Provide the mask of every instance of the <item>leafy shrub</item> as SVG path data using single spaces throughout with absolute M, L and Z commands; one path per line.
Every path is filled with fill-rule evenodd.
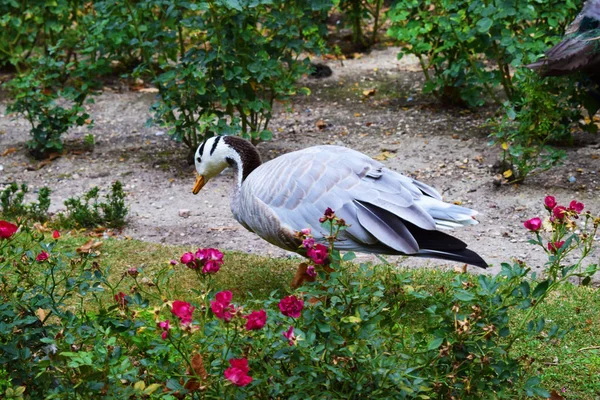
M 484 93 L 498 105 L 503 103 L 495 90 L 501 86 L 510 101 L 516 95 L 510 69 L 536 60 L 549 46 L 557 41 L 567 25 L 579 10 L 579 4 L 574 1 L 552 1 L 542 4 L 534 0 L 485 1 L 423 0 L 401 0 L 396 3 L 390 12 L 392 25 L 387 34 L 407 44 L 398 56 L 413 54 L 419 59 L 425 78 L 424 92 L 434 94 L 442 100 L 456 103 L 461 102 L 470 106 L 481 106 L 485 100 Z
M 48 210 L 51 204 L 50 195 L 51 192 L 49 188 L 43 186 L 38 193 L 38 201 L 30 204 L 24 204 L 24 199 L 26 194 L 29 190 L 26 184 L 19 185 L 13 182 L 0 192 L 0 201 L 1 213 L 3 217 L 9 219 L 24 218 L 42 222 L 48 220 Z
M 126 194 L 124 193 L 121 181 L 117 181 L 112 184 L 110 192 L 106 196 L 106 201 L 99 201 L 99 194 L 100 190 L 97 186 L 91 189 L 81 197 L 74 197 L 67 199 L 64 203 L 66 207 L 66 214 L 59 214 L 59 225 L 68 228 L 82 227 L 85 228 L 104 227 L 115 228 L 122 228 L 126 223 L 126 219 L 128 211 L 125 201 Z
M 140 52 L 144 61 L 134 72 L 137 77 L 148 73 L 159 90 L 159 100 L 153 107 L 154 114 L 153 122 L 169 126 L 172 137 L 194 150 L 203 138 L 218 134 L 236 134 L 257 140 L 269 140 L 272 135 L 268 128 L 273 102 L 284 101 L 296 92 L 295 82 L 303 74 L 309 71 L 309 59 L 302 54 L 323 48 L 320 28 L 312 15 L 326 10 L 331 4 L 326 1 L 251 2 L 227 1 L 201 5 L 184 2 L 143 1 L 139 2 L 125 2 L 125 6 L 112 2 L 102 2 L 103 9 L 115 18 L 125 19 L 134 28 L 136 36 L 130 40 L 136 51 Z
M 9 1 L 0 1 L 0 28 L 0 66 L 12 65 L 17 71 L 24 71 L 30 68 L 30 61 L 41 53 L 48 54 L 50 48 L 54 47 L 59 42 L 69 38 L 72 42 L 73 38 L 69 33 L 73 23 L 78 19 L 81 3 L 64 0 L 56 0 L 50 4 L 43 0 L 34 0 L 25 2 Z
M 26 143 L 32 155 L 37 158 L 43 158 L 52 153 L 61 153 L 64 148 L 60 136 L 73 126 L 81 126 L 87 124 L 89 116 L 85 111 L 83 104 L 87 93 L 77 90 L 73 85 L 58 89 L 55 88 L 61 78 L 59 70 L 63 68 L 70 68 L 61 62 L 57 62 L 51 58 L 46 58 L 41 61 L 28 73 L 20 75 L 9 81 L 7 85 L 14 97 L 13 102 L 7 106 L 7 112 L 21 114 L 27 119 L 31 126 L 32 139 Z
M 365 49 L 376 43 L 378 31 L 380 27 L 386 21 L 381 19 L 383 16 L 381 11 L 384 5 L 384 0 L 340 0 L 338 6 L 344 13 L 345 19 L 352 30 L 352 42 L 360 48 Z M 363 27 L 369 23 L 367 22 L 372 22 L 372 29 L 370 37 L 366 37 Z
M 526 176 L 546 170 L 559 163 L 566 157 L 566 152 L 557 149 L 552 145 L 572 142 L 571 129 L 581 118 L 577 85 L 574 79 L 558 78 L 540 79 L 533 71 L 519 70 L 514 79 L 518 88 L 520 97 L 504 104 L 506 114 L 494 121 L 491 136 L 493 144 L 500 144 L 503 150 L 503 159 L 507 168 L 504 172 L 504 177 L 511 182 L 518 182 L 524 180 Z

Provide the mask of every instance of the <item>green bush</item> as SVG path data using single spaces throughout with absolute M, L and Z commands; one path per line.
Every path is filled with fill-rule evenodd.
M 13 182 L 0 192 L 0 204 L 2 217 L 6 219 L 12 219 L 23 218 L 32 220 L 38 222 L 43 222 L 49 220 L 48 210 L 51 204 L 50 195 L 51 192 L 49 188 L 43 186 L 38 193 L 38 201 L 33 203 L 25 204 L 24 199 L 26 194 L 29 190 L 26 184 L 18 184 Z
M 112 184 L 110 192 L 106 196 L 105 201 L 99 201 L 100 191 L 99 187 L 94 187 L 82 196 L 68 198 L 64 203 L 66 207 L 66 214 L 59 214 L 57 224 L 67 229 L 74 228 L 93 228 L 97 227 L 122 228 L 126 223 L 126 219 L 128 211 L 125 201 L 126 194 L 124 193 L 121 181 L 117 181 Z
M 574 17 L 580 8 L 581 1 L 552 1 L 541 3 L 536 0 L 518 1 L 478 0 L 474 1 L 460 0 L 399 0 L 390 11 L 391 26 L 387 34 L 405 44 L 399 56 L 411 54 L 419 59 L 425 78 L 424 92 L 433 94 L 445 101 L 473 106 L 482 105 L 486 99 L 482 93 L 499 105 L 503 102 L 495 89 L 501 86 L 507 99 L 518 98 L 510 69 L 534 61 L 551 45 L 559 40 L 566 26 Z
M 112 26 L 128 26 L 132 28 L 112 35 L 130 44 L 133 53 L 140 55 L 143 62 L 134 69 L 133 76 L 149 78 L 159 91 L 159 98 L 152 108 L 154 116 L 150 122 L 168 126 L 171 136 L 194 151 L 203 138 L 218 134 L 234 134 L 257 140 L 269 140 L 272 135 L 268 128 L 274 102 L 286 100 L 297 91 L 295 83 L 298 78 L 309 71 L 309 59 L 305 54 L 323 49 L 322 29 L 314 15 L 323 13 L 332 5 L 326 1 L 293 1 L 283 2 L 261 1 L 219 1 L 215 3 L 191 3 L 184 1 L 147 0 L 136 2 L 98 2 L 95 6 Z
M 540 79 L 535 72 L 520 68 L 513 78 L 518 89 L 519 97 L 504 104 L 506 114 L 494 120 L 491 134 L 492 144 L 500 145 L 503 151 L 504 177 L 510 182 L 520 182 L 529 175 L 544 171 L 560 163 L 566 156 L 565 151 L 557 149 L 554 145 L 572 143 L 572 130 L 581 118 L 580 103 L 581 95 L 575 78 L 552 78 Z M 592 122 L 589 127 L 596 127 Z

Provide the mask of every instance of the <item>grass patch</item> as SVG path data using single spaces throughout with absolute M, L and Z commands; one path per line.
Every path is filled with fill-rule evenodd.
M 516 354 L 524 357 L 531 372 L 542 378 L 542 385 L 551 391 L 555 390 L 567 398 L 596 399 L 600 391 L 600 321 L 597 317 L 597 311 L 600 307 L 600 297 L 596 288 L 565 284 L 540 306 L 538 315 L 544 315 L 549 323 L 556 323 L 563 329 L 573 328 L 562 340 L 546 340 L 544 331 L 537 337 L 515 342 L 514 350 Z M 278 291 L 282 294 L 289 292 L 289 285 L 300 259 L 277 259 L 238 252 L 226 252 L 221 270 L 212 279 L 216 290 L 232 290 L 237 301 L 242 302 L 249 298 L 266 299 L 272 291 Z M 97 261 L 102 268 L 111 266 L 111 282 L 117 282 L 128 268 L 136 267 L 143 271 L 140 276 L 152 278 L 169 265 L 171 259 L 178 259 L 184 252 L 197 250 L 189 246 L 175 246 L 112 238 L 104 241 Z M 405 296 L 397 297 L 408 299 L 402 306 L 405 311 L 396 322 L 412 333 L 422 332 L 427 320 L 424 309 L 444 297 L 456 275 L 454 271 L 398 268 L 398 276 L 409 279 L 387 279 L 395 286 L 387 289 L 392 292 L 425 291 L 432 297 L 416 299 Z M 192 298 L 197 282 L 194 272 L 179 264 L 174 267 L 175 273 L 170 290 L 170 298 Z M 59 241 L 60 249 L 73 251 L 87 241 L 88 237 L 66 234 Z M 124 279 L 119 289 L 126 292 L 131 281 Z M 514 322 L 520 321 L 524 313 L 516 311 Z M 107 293 L 107 301 L 112 301 Z
M 231 290 L 240 302 L 249 298 L 266 299 L 272 291 L 287 292 L 300 259 L 277 259 L 238 252 L 224 252 L 224 264 L 218 274 L 212 276 L 213 287 L 217 290 Z M 189 251 L 196 251 L 196 247 L 188 246 L 178 246 L 144 242 L 135 240 L 126 240 L 112 238 L 105 240 L 100 248 L 100 255 L 96 260 L 102 269 L 111 267 L 110 281 L 116 283 L 120 280 L 122 275 L 131 267 L 136 267 L 142 272 L 139 277 L 155 278 L 161 271 L 169 267 L 169 262 L 173 259 L 178 261 L 182 254 Z M 172 296 L 185 297 L 193 294 L 192 290 L 197 287 L 197 279 L 194 272 L 179 263 L 174 268 L 176 277 L 172 280 L 177 284 L 169 289 Z M 77 235 L 64 235 L 59 241 L 58 250 L 69 251 L 73 252 L 90 238 Z M 129 289 L 128 280 L 123 280 L 119 289 L 126 293 Z

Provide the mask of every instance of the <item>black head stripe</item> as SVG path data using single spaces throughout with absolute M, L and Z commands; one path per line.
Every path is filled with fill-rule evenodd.
M 218 143 L 221 138 L 221 136 L 217 136 L 214 141 L 210 151 L 210 152 L 211 157 L 216 149 Z
M 199 149 L 199 153 L 198 151 L 199 157 L 200 157 L 204 156 L 203 155 L 204 148 L 207 141 L 208 140 L 204 140 Z

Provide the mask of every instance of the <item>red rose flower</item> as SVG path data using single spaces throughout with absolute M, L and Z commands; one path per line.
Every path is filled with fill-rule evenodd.
M 232 295 L 231 291 L 223 291 L 216 294 L 216 297 L 214 301 L 211 301 L 211 308 L 216 317 L 225 321 L 225 322 L 229 322 L 233 317 L 233 313 L 235 312 L 235 308 L 231 303 Z
M 61 235 L 59 231 L 58 230 L 54 230 L 52 235 L 54 239 L 57 239 L 61 237 Z
M 294 318 L 299 318 L 304 304 L 303 300 L 297 298 L 296 296 L 291 295 L 283 298 L 279 303 L 279 308 L 282 314 Z
M 538 231 L 541 227 L 542 226 L 542 222 L 540 218 L 536 217 L 531 219 L 524 222 L 524 227 L 529 230 L 533 232 L 534 232 Z
M 17 225 L 15 225 L 9 222 L 2 220 L 0 220 L 0 238 L 3 239 L 7 239 L 14 235 L 18 229 Z
M 182 325 L 189 325 L 192 321 L 192 315 L 195 307 L 185 301 L 175 300 L 172 305 L 171 312 L 180 319 Z
M 575 200 L 572 200 L 570 204 L 568 209 L 577 213 L 578 214 L 580 214 L 584 208 L 584 204 Z
M 252 382 L 253 378 L 248 375 L 249 369 L 248 365 L 248 361 L 245 357 L 240 359 L 230 359 L 229 362 L 231 366 L 224 371 L 225 378 L 232 382 L 234 385 L 242 387 L 247 385 Z
M 325 245 L 319 244 L 318 244 L 313 248 L 307 249 L 307 253 L 308 257 L 312 259 L 315 264 L 320 264 L 318 265 L 324 264 L 327 259 L 328 255 L 328 249 Z
M 126 297 L 125 293 L 121 292 L 117 293 L 119 294 L 114 295 L 115 302 L 118 304 L 119 308 L 125 308 L 128 302 L 126 298 Z
M 547 245 L 548 250 L 554 254 L 563 246 L 565 242 L 563 241 L 558 241 L 554 242 L 549 242 Z
M 554 208 L 557 204 L 557 203 L 554 196 L 546 196 L 544 200 L 544 204 L 547 209 L 550 210 L 554 209 Z
M 567 209 L 563 206 L 556 206 L 553 210 L 554 217 L 560 220 L 564 219 L 566 215 L 567 211 Z
M 267 317 L 266 312 L 262 309 L 259 311 L 254 311 L 248 315 L 242 317 L 248 320 L 245 326 L 246 330 L 257 330 L 261 329 L 265 326 Z
M 42 262 L 48 259 L 49 257 L 49 253 L 45 252 L 47 251 L 43 251 L 36 256 L 36 261 L 41 262 Z
M 195 262 L 195 257 L 193 253 L 189 252 L 185 253 L 181 256 L 180 261 L 181 263 L 186 265 L 188 268 L 193 269 L 197 269 L 197 266 Z

